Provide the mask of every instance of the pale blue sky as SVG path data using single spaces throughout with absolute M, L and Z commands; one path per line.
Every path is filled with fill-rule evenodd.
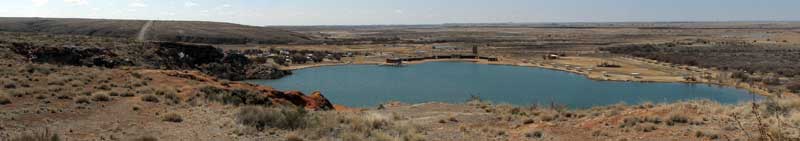
M 174 20 L 197 20 L 231 22 L 252 25 L 357 25 L 380 24 L 429 24 L 452 23 L 526 22 L 609 22 L 632 21 L 800 21 L 800 0 L 5 0 L 0 3 L 0 17 L 50 17 L 83 18 L 136 19 Z

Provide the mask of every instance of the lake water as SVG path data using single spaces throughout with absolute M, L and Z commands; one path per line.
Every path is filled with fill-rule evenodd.
M 751 101 L 754 96 L 745 90 L 702 84 L 619 82 L 591 80 L 583 76 L 566 72 L 538 68 L 497 65 L 484 65 L 465 62 L 433 62 L 401 67 L 394 67 L 371 65 L 345 65 L 303 69 L 294 71 L 294 74 L 277 80 L 252 80 L 247 82 L 274 87 L 280 90 L 298 90 L 307 93 L 318 90 L 322 92 L 332 103 L 354 107 L 371 107 L 390 101 L 398 101 L 408 103 L 439 102 L 462 103 L 469 99 L 472 95 L 497 103 L 506 103 L 523 106 L 534 104 L 548 105 L 552 102 L 563 104 L 573 108 L 582 108 L 600 105 L 608 105 L 620 103 L 635 104 L 646 102 L 658 103 L 697 99 L 706 99 L 728 104 Z

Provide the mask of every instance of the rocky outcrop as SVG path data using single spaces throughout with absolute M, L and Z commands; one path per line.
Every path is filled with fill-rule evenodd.
M 97 67 L 103 67 L 112 68 L 120 66 L 126 66 L 133 65 L 133 63 L 127 59 L 123 59 L 116 54 L 107 49 L 90 47 L 71 46 L 51 47 L 42 47 L 36 46 L 30 43 L 12 43 L 12 50 L 16 53 L 26 57 L 31 61 L 41 63 L 45 63 L 67 65 Z
M 244 55 L 235 53 L 225 53 L 220 49 L 207 45 L 201 45 L 185 44 L 166 42 L 157 43 L 159 47 L 156 53 L 163 58 L 158 60 L 156 65 L 162 68 L 173 69 L 192 69 L 199 70 L 203 72 L 220 78 L 232 80 L 261 79 L 276 79 L 291 74 L 290 71 L 280 70 L 273 66 L 264 64 L 256 64 Z
M 311 110 L 334 110 L 334 105 L 319 92 L 315 92 L 310 95 L 305 95 L 304 93 L 297 91 L 280 91 L 270 88 L 251 84 L 234 82 L 229 84 L 214 84 L 216 83 L 220 83 L 207 78 L 203 75 L 183 72 L 170 72 L 166 75 L 174 77 L 190 78 L 194 80 L 201 80 L 206 83 L 213 84 L 212 86 L 207 86 L 199 88 L 199 92 L 208 100 L 220 102 L 224 104 L 235 105 L 264 105 L 262 106 L 291 105 L 301 107 Z
M 331 110 L 334 108 L 332 103 L 329 101 L 323 96 L 322 96 L 321 92 L 314 92 L 311 96 L 307 96 L 301 92 L 297 91 L 290 91 L 286 92 L 280 92 L 274 93 L 270 96 L 277 98 L 286 100 L 294 105 L 303 106 L 309 109 L 327 110 Z
M 66 65 L 81 66 L 114 68 L 122 66 L 136 66 L 148 68 L 174 70 L 197 70 L 219 78 L 237 81 L 249 79 L 276 79 L 292 73 L 287 70 L 280 70 L 276 67 L 268 64 L 259 64 L 254 62 L 242 54 L 234 53 L 226 53 L 221 49 L 208 45 L 203 45 L 187 44 L 167 42 L 156 42 L 154 43 L 146 43 L 141 46 L 132 46 L 109 48 L 86 47 L 74 46 L 65 46 L 55 47 L 47 45 L 35 45 L 31 43 L 12 43 L 11 50 L 20 55 L 34 62 Z

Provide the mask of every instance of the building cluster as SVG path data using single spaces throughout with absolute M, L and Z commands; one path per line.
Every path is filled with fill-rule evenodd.
M 338 61 L 345 57 L 353 57 L 353 52 L 341 53 L 326 51 L 299 50 L 277 49 L 271 48 L 267 50 L 255 49 L 251 49 L 243 50 L 241 53 L 255 60 L 259 63 L 266 63 L 273 62 L 280 65 L 299 64 L 305 64 L 310 62 L 317 63 L 322 62 L 326 60 L 333 60 Z

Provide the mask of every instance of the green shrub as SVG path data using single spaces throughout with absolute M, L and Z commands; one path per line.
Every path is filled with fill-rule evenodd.
M 156 103 L 160 102 L 159 98 L 153 95 L 146 95 L 142 97 L 142 101 Z
M 162 120 L 164 121 L 173 122 L 182 122 L 183 120 L 183 118 L 179 115 L 175 113 L 172 113 L 165 115 Z
M 291 129 L 291 130 L 298 129 L 306 127 L 310 120 L 307 116 L 307 112 L 304 108 L 294 107 L 268 108 L 252 106 L 248 106 L 246 107 L 242 107 L 237 115 L 237 122 L 241 124 L 257 128 L 257 129 L 262 130 L 266 128 L 270 128 Z

